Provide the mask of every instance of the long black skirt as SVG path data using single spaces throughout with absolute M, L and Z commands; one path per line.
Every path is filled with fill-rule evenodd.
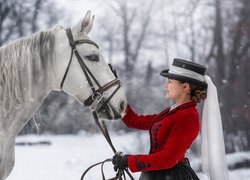
M 164 170 L 160 170 L 147 172 L 142 172 L 141 176 L 140 176 L 139 180 L 199 180 L 199 178 L 191 167 L 189 162 L 187 158 L 184 163 L 179 163 L 173 167 L 169 169 Z

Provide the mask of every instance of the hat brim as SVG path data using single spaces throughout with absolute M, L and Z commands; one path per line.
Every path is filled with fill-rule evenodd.
M 198 85 L 204 88 L 207 88 L 207 84 L 206 82 L 202 82 L 198 80 L 188 77 L 175 74 L 169 73 L 169 69 L 165 70 L 163 70 L 160 74 L 161 76 L 166 77 L 170 79 L 178 80 L 178 81 L 190 83 L 191 84 Z

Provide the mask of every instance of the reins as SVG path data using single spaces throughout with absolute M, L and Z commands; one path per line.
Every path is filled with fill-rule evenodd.
M 97 115 L 97 112 L 94 111 L 92 112 L 95 122 L 105 138 L 111 148 L 115 155 L 116 154 L 123 154 L 120 152 L 116 151 L 116 150 L 113 144 L 107 129 L 106 125 L 104 121 L 102 121 L 102 125 L 99 121 L 99 119 Z M 118 173 L 117 171 L 116 176 L 107 180 L 126 180 L 125 172 L 128 175 L 131 180 L 134 180 L 133 176 L 130 173 L 127 169 L 122 170 L 118 169 Z M 113 160 L 111 159 L 107 159 L 103 161 L 95 164 L 86 169 L 82 175 L 80 180 L 83 180 L 88 171 L 94 167 L 101 164 L 102 180 L 106 180 L 104 174 L 103 167 L 106 162 L 109 162 Z

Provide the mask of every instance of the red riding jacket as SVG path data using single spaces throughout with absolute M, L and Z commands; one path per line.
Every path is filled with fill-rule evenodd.
M 200 126 L 199 121 L 199 116 L 196 107 L 196 103 L 192 101 L 183 104 L 170 111 L 170 108 L 164 109 L 161 113 L 152 115 L 139 115 L 135 113 L 129 105 L 128 106 L 126 113 L 122 120 L 126 125 L 127 127 L 132 128 L 144 130 L 149 130 L 150 134 L 151 146 L 149 154 L 147 155 L 139 154 L 141 155 L 128 155 L 128 167 L 132 172 L 145 171 L 161 170 L 170 168 L 174 166 L 179 162 L 184 162 L 184 155 L 186 151 L 192 143 L 197 136 L 199 131 Z

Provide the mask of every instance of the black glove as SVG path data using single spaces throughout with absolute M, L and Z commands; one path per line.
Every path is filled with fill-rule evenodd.
M 123 170 L 127 168 L 128 166 L 127 162 L 128 156 L 129 155 L 115 154 L 117 155 L 113 156 L 112 162 L 114 166 L 114 169 L 115 171 L 119 170 Z

